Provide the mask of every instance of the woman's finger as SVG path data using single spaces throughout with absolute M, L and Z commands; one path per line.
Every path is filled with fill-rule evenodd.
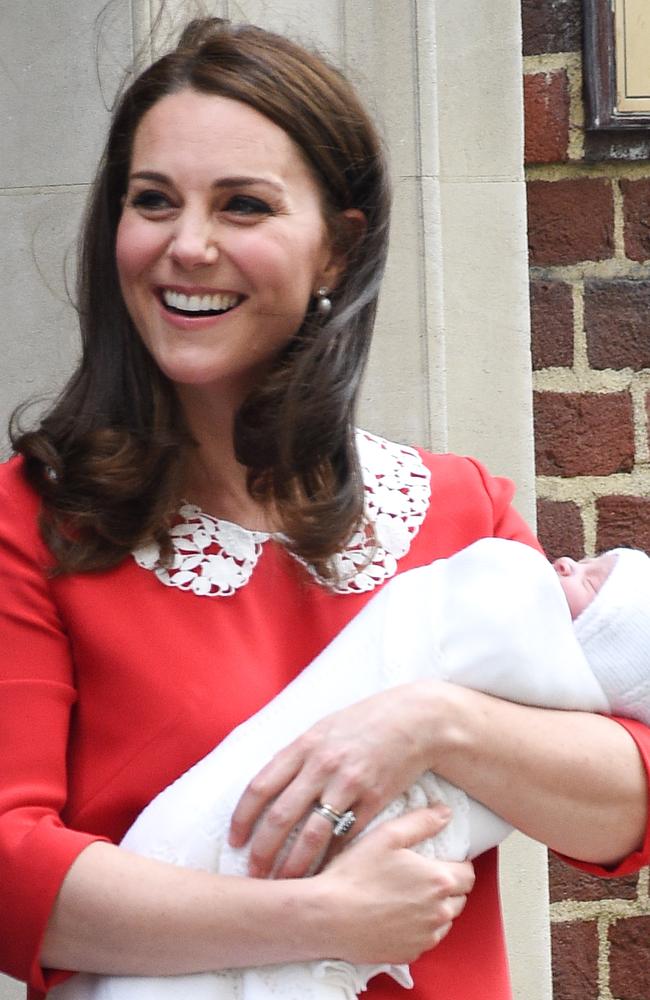
M 310 788 L 295 780 L 276 801 L 272 803 L 263 815 L 254 832 L 250 843 L 249 872 L 252 877 L 264 878 L 274 871 L 278 857 L 290 841 L 293 832 L 297 830 L 297 839 L 306 846 L 309 857 L 320 857 L 331 839 L 332 827 L 329 821 L 313 813 L 314 799 Z M 306 874 L 308 869 L 304 869 L 299 875 Z M 301 828 L 306 816 L 306 821 Z
M 438 927 L 435 933 L 434 938 L 433 946 L 436 947 L 447 935 L 450 931 L 454 923 L 450 921 Z
M 313 783 L 309 782 L 296 787 L 292 806 L 296 811 L 302 809 L 300 816 L 301 825 L 291 846 L 276 873 L 277 877 L 290 878 L 302 877 L 315 871 L 322 861 L 328 847 L 337 847 L 360 833 L 376 814 L 380 805 L 375 796 L 364 792 L 358 800 L 359 790 L 357 784 L 345 779 L 345 775 L 336 775 L 321 793 L 318 799 L 314 800 Z M 252 848 L 255 852 L 267 852 L 271 841 L 264 817 L 253 837 Z M 350 811 L 353 815 L 354 823 L 344 835 L 334 835 L 338 819 Z M 335 814 L 329 817 L 315 810 L 318 804 L 327 806 Z M 266 863 L 272 866 L 275 856 L 270 861 L 267 854 Z
M 255 824 L 268 806 L 294 779 L 302 767 L 303 757 L 296 746 L 292 744 L 276 756 L 253 778 L 244 791 L 232 815 L 229 832 L 229 842 L 232 847 L 242 847 L 249 840 Z
M 305 737 L 282 752 L 254 778 L 245 791 L 231 819 L 230 844 L 240 847 L 250 839 L 250 873 L 255 877 L 265 877 L 274 870 L 279 856 L 292 833 L 298 828 L 296 840 L 290 851 L 291 867 L 275 873 L 287 877 L 298 877 L 312 871 L 332 837 L 333 825 L 324 817 L 312 814 L 317 802 L 329 804 L 337 813 L 344 814 L 354 803 L 362 784 L 358 765 L 353 768 L 345 762 L 341 763 L 342 753 L 314 747 L 319 738 L 316 733 L 307 747 Z M 357 813 L 356 833 L 376 814 L 380 805 L 378 797 L 371 792 L 365 792 Z M 340 766 L 338 774 L 334 766 Z
M 309 779 L 309 768 L 305 768 L 296 776 L 288 768 L 273 775 L 270 781 L 266 772 L 261 772 L 244 793 L 231 822 L 230 843 L 237 848 L 250 840 L 249 872 L 252 877 L 264 878 L 274 871 L 278 858 L 286 847 L 293 833 L 297 830 L 296 840 L 289 852 L 293 859 L 291 876 L 283 869 L 274 874 L 284 877 L 298 877 L 312 871 L 317 861 L 321 859 L 332 838 L 333 823 L 314 812 L 314 793 L 315 781 Z M 278 783 L 282 788 L 289 773 L 289 785 L 275 798 L 259 816 L 259 809 L 265 807 L 270 792 Z M 364 822 L 371 818 L 370 813 Z M 294 856 L 293 846 L 297 848 Z
M 351 922 L 340 946 L 342 957 L 354 962 L 385 960 L 389 955 L 392 962 L 412 961 L 424 951 L 436 946 L 462 911 L 474 883 L 474 871 L 470 862 L 448 862 L 429 857 L 413 848 L 437 834 L 449 820 L 450 814 L 446 807 L 439 805 L 428 809 L 418 810 L 378 825 L 340 854 L 316 877 L 333 886 L 335 896 L 344 898 Z M 360 920 L 353 910 L 359 896 L 363 897 L 366 916 Z M 359 923 L 368 929 L 368 933 L 359 935 Z
M 315 867 L 322 859 L 328 844 L 337 855 L 345 845 L 345 837 L 332 842 L 333 826 L 328 820 L 329 830 L 323 827 L 321 815 L 314 814 L 306 823 L 277 873 L 277 877 L 294 878 L 313 872 Z M 377 830 L 387 827 L 381 835 L 390 839 L 390 846 L 394 848 L 409 847 L 435 836 L 448 822 L 451 814 L 447 807 L 441 803 L 429 809 L 408 813 L 408 822 L 402 823 L 407 817 L 389 821 L 379 826 Z M 373 817 L 364 815 L 360 809 L 360 824 L 353 827 L 346 836 L 350 839 L 363 830 L 366 824 Z
M 354 822 L 348 833 L 339 839 L 350 839 L 362 831 L 379 810 L 382 802 L 371 792 L 364 792 L 357 802 L 359 782 L 350 780 L 345 771 L 329 780 L 323 791 L 318 794 L 318 789 L 323 788 L 324 776 L 315 761 L 304 767 L 299 775 L 262 816 L 252 836 L 249 871 L 257 877 L 264 877 L 273 871 L 276 877 L 293 878 L 313 874 L 321 862 L 328 847 L 333 846 L 334 831 L 337 824 L 336 816 L 341 817 L 349 811 L 353 812 Z M 329 818 L 315 810 L 318 804 L 327 806 L 336 814 Z M 279 867 L 276 862 L 284 849 L 285 855 Z M 286 850 L 290 836 L 292 841 Z
M 368 834 L 369 838 L 384 838 L 391 849 L 408 848 L 413 847 L 433 837 L 445 827 L 451 818 L 452 812 L 444 803 L 438 803 L 428 808 L 418 809 L 381 824 Z
M 329 819 L 321 815 L 312 808 L 311 814 L 307 819 L 277 872 L 277 878 L 296 878 L 311 874 L 319 867 L 328 850 L 333 847 L 334 823 Z M 348 833 L 336 839 L 336 846 L 343 845 L 365 827 L 360 815 Z M 348 810 L 336 809 L 338 815 L 342 815 Z M 327 798 L 327 803 L 331 805 L 331 800 Z

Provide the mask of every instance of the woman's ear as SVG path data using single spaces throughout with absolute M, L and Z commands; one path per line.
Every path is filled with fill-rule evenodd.
M 353 255 L 355 248 L 365 234 L 367 227 L 367 218 L 360 209 L 348 209 L 337 214 L 330 224 L 331 251 L 330 257 L 322 274 L 322 280 L 320 284 L 332 290 L 336 287 L 345 271 L 350 257 Z

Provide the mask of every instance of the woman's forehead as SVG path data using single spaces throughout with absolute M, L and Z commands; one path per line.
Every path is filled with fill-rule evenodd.
M 203 164 L 216 170 L 226 169 L 245 176 L 252 174 L 282 180 L 312 177 L 302 153 L 288 134 L 278 125 L 249 105 L 223 96 L 207 94 L 187 88 L 179 92 L 167 95 L 154 104 L 143 117 L 135 132 L 131 166 L 136 169 L 147 169 L 147 158 L 163 156 L 173 163 L 191 161 L 196 166 Z

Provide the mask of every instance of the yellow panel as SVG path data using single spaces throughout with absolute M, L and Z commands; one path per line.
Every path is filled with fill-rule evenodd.
M 617 105 L 619 111 L 650 111 L 650 3 L 646 0 L 615 0 L 616 30 Z

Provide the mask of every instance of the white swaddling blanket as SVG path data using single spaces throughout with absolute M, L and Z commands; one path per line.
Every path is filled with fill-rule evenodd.
M 226 843 L 230 816 L 247 783 L 272 756 L 324 716 L 387 688 L 427 678 L 446 680 L 510 700 L 544 707 L 606 712 L 610 708 L 605 692 L 590 670 L 575 637 L 567 604 L 555 573 L 546 559 L 529 546 L 492 537 L 477 542 L 450 558 L 401 574 L 390 581 L 303 672 L 263 709 L 232 732 L 214 750 L 160 794 L 142 812 L 122 841 L 124 849 L 182 866 L 233 875 L 247 875 L 247 848 L 234 850 Z M 407 965 L 358 966 L 333 960 L 318 962 L 275 965 L 171 977 L 114 977 L 79 974 L 50 991 L 51 1000 L 354 1000 L 374 974 L 385 971 L 405 987 L 413 985 Z M 453 818 L 437 837 L 418 846 L 422 853 L 450 861 L 473 857 L 502 840 L 512 827 L 451 784 L 427 771 L 414 786 L 384 809 L 374 823 L 443 799 L 453 810 Z

